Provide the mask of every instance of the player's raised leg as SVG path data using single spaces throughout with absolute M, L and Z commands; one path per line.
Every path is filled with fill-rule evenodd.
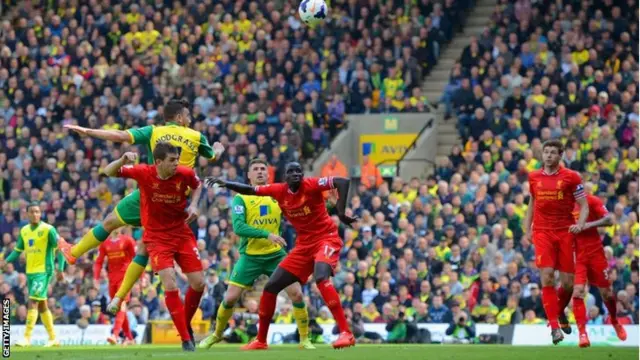
M 132 196 L 128 196 L 121 200 L 116 209 L 107 216 L 102 223 L 96 226 L 83 236 L 78 244 L 72 245 L 67 242 L 63 239 L 60 239 L 58 245 L 60 250 L 69 264 L 74 264 L 81 255 L 97 247 L 109 237 L 109 234 L 119 228 L 125 225 L 125 223 L 117 214 L 118 206 L 123 208 L 130 205 L 126 199 Z M 138 200 L 138 210 L 139 208 L 139 198 Z
M 296 322 L 300 339 L 299 342 L 299 347 L 304 349 L 313 350 L 315 347 L 308 338 L 309 328 L 309 318 L 308 313 L 304 299 L 301 286 L 300 284 L 296 282 L 285 289 L 293 304 L 293 316 Z
M 277 296 L 283 289 L 296 282 L 300 282 L 300 279 L 290 272 L 279 266 L 267 282 L 261 297 L 259 307 L 259 320 L 258 333 L 256 339 L 243 347 L 242 350 L 264 350 L 268 349 L 267 338 L 269 327 L 275 311 Z M 291 256 L 290 254 L 287 258 Z
M 618 338 L 624 342 L 627 338 L 627 334 L 622 324 L 619 323 L 617 317 L 617 308 L 616 295 L 613 290 L 611 286 L 601 287 L 600 286 L 599 290 L 602 297 L 605 305 L 608 311 L 611 323 L 615 330 Z

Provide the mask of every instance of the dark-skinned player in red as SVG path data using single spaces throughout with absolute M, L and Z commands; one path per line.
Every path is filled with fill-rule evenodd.
M 564 167 L 560 163 L 564 149 L 563 144 L 557 140 L 549 140 L 543 144 L 543 168 L 529 173 L 530 202 L 523 224 L 524 235 L 532 239 L 535 247 L 536 265 L 540 271 L 542 287 L 542 302 L 551 329 L 552 343 L 557 344 L 565 338 L 562 332 L 571 333 L 571 328 L 562 311 L 571 300 L 573 291 L 574 261 L 574 246 L 575 234 L 581 232 L 585 225 L 589 212 L 582 180 L 578 173 Z M 559 271 L 561 286 L 556 291 L 555 280 L 555 270 Z M 577 223 L 572 214 L 576 203 L 580 208 Z
M 120 230 L 115 230 L 110 237 L 99 246 L 98 253 L 93 269 L 94 284 L 99 284 L 100 276 L 105 260 L 107 260 L 107 274 L 109 285 L 109 297 L 114 297 L 124 278 L 127 268 L 135 256 L 136 250 L 136 244 L 134 239 Z M 120 332 L 123 331 L 125 336 L 125 344 L 133 342 L 133 338 L 127 317 L 125 303 L 129 301 L 130 296 L 127 296 L 116 315 L 112 334 L 106 341 L 115 346 L 118 342 Z
M 598 288 L 609 314 L 611 322 L 619 339 L 625 341 L 627 337 L 624 327 L 618 323 L 617 317 L 616 296 L 613 291 L 611 282 L 608 275 L 609 268 L 601 238 L 597 228 L 603 226 L 612 226 L 615 222 L 614 215 L 609 212 L 601 199 L 593 195 L 586 195 L 589 208 L 589 215 L 583 231 L 576 235 L 576 261 L 575 278 L 573 292 L 573 309 L 579 333 L 579 347 L 590 347 L 590 341 L 586 332 L 587 314 L 584 300 L 586 282 Z M 579 217 L 579 209 L 576 205 L 573 214 L 575 218 Z
M 304 285 L 312 274 L 323 298 L 332 313 L 340 331 L 339 338 L 332 344 L 335 349 L 355 346 L 355 339 L 350 330 L 342 308 L 340 298 L 331 281 L 343 243 L 338 234 L 338 230 L 328 214 L 322 191 L 336 189 L 338 193 L 336 208 L 340 220 L 349 226 L 358 219 L 345 214 L 350 179 L 336 177 L 304 178 L 302 167 L 298 162 L 288 163 L 285 169 L 285 183 L 279 183 L 254 187 L 249 185 L 212 178 L 206 178 L 205 183 L 210 186 L 217 185 L 245 195 L 269 196 L 276 200 L 283 211 L 284 215 L 296 230 L 297 236 L 295 247 L 280 264 L 267 282 L 260 301 L 258 334 L 255 340 L 243 347 L 243 350 L 263 350 L 268 348 L 267 341 L 268 330 L 275 310 L 277 294 L 296 281 Z

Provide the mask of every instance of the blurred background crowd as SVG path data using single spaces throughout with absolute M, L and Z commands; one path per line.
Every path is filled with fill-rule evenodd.
M 309 164 L 345 125 L 346 113 L 423 112 L 430 103 L 440 103 L 448 121 L 456 121 L 462 143 L 424 179 L 383 178 L 374 165 L 365 161 L 348 208 L 363 219 L 355 229 L 339 228 L 346 244 L 334 279 L 352 324 L 387 323 L 399 342 L 407 336 L 402 326 L 411 323 L 465 323 L 532 324 L 545 323 L 533 245 L 522 237 L 522 224 L 529 196 L 527 173 L 540 167 L 541 142 L 558 137 L 566 143 L 564 165 L 580 172 L 592 193 L 602 197 L 618 223 L 602 231 L 610 276 L 619 301 L 618 316 L 628 323 L 638 323 L 638 1 L 564 1 L 498 0 L 488 28 L 470 42 L 451 72 L 450 82 L 441 99 L 427 99 L 421 94 L 419 84 L 437 62 L 439 52 L 460 30 L 471 0 L 361 1 L 332 1 L 328 25 L 315 29 L 304 27 L 297 18 L 297 1 L 77 1 L 61 0 L 56 2 L 28 1 L 3 23 L 0 41 L 0 230 L 4 257 L 13 249 L 20 225 L 26 224 L 26 206 L 31 200 L 43 203 L 43 220 L 56 226 L 61 236 L 73 242 L 102 220 L 122 197 L 135 189 L 135 182 L 102 177 L 99 170 L 130 147 L 74 136 L 62 127 L 65 123 L 105 129 L 122 129 L 162 123 L 162 104 L 172 98 L 187 98 L 192 104 L 192 127 L 228 148 L 222 158 L 212 163 L 200 159 L 197 172 L 243 182 L 248 161 L 258 156 L 269 160 L 272 181 L 280 181 L 285 162 L 296 160 Z M 207 274 L 207 292 L 200 307 L 203 320 L 213 319 L 226 287 L 225 283 L 237 258 L 238 239 L 229 223 L 230 192 L 210 189 L 200 201 L 201 217 L 192 225 Z M 64 281 L 51 285 L 49 303 L 58 324 L 74 323 L 82 317 L 91 323 L 108 323 L 106 270 L 93 281 L 93 251 L 65 270 Z M 157 278 L 149 272 L 134 288 L 128 316 L 133 325 L 156 319 L 170 319 Z M 25 323 L 26 283 L 23 259 L 6 267 L 0 278 L 0 297 L 13 299 L 12 324 Z M 305 288 L 311 315 L 317 324 L 333 323 L 313 283 Z M 596 290 L 587 297 L 590 324 L 607 323 L 607 313 Z M 323 175 L 348 176 L 348 170 L 335 156 L 322 169 Z M 275 322 L 292 323 L 291 304 L 282 299 Z M 257 313 L 256 292 L 247 294 L 243 306 L 247 313 Z M 284 232 L 291 247 L 296 239 L 291 227 Z M 140 229 L 123 229 L 123 234 L 140 238 Z

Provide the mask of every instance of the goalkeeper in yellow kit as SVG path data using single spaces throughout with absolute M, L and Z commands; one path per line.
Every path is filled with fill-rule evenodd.
M 213 333 L 199 343 L 199 348 L 209 348 L 216 343 L 221 341 L 223 333 L 233 312 L 233 308 L 245 289 L 251 289 L 256 279 L 263 274 L 269 276 L 273 273 L 281 261 L 287 256 L 283 248 L 286 244 L 283 238 L 279 235 L 282 215 L 277 202 L 273 198 L 236 194 L 233 200 L 232 207 L 232 223 L 234 231 L 241 239 L 239 250 L 241 256 L 233 269 L 229 281 L 229 286 L 217 313 L 215 329 Z M 300 348 L 315 349 L 308 337 L 308 313 L 304 302 L 300 283 L 294 283 L 285 289 L 293 304 L 293 315 L 296 321 L 300 337 Z M 255 159 L 250 162 L 247 176 L 252 186 L 266 185 L 268 177 L 267 163 L 260 159 Z
M 20 254 L 24 252 L 26 260 L 26 273 L 29 298 L 24 339 L 14 344 L 19 347 L 31 346 L 31 336 L 39 314 L 49 336 L 49 340 L 45 347 L 59 346 L 54 329 L 53 317 L 47 305 L 49 283 L 54 272 L 56 251 L 60 238 L 55 228 L 51 225 L 41 221 L 41 210 L 38 203 L 31 203 L 27 208 L 29 223 L 21 228 L 15 248 L 10 255 L 6 258 L 6 262 L 12 262 L 19 258 Z M 63 257 L 58 253 L 58 275 L 60 280 L 65 263 Z

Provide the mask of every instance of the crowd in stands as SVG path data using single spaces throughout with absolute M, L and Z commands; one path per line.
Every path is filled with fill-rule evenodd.
M 61 125 L 74 124 L 96 128 L 121 129 L 161 123 L 162 103 L 176 96 L 191 100 L 193 127 L 228 148 L 222 159 L 210 164 L 199 162 L 198 173 L 242 181 L 249 159 L 261 155 L 269 160 L 274 181 L 279 181 L 286 161 L 312 158 L 342 128 L 345 113 L 423 111 L 427 102 L 417 85 L 436 62 L 439 50 L 456 32 L 471 1 L 417 2 L 332 1 L 329 24 L 316 29 L 304 28 L 297 18 L 295 1 L 278 1 L 162 2 L 140 6 L 131 1 L 82 3 L 67 0 L 19 9 L 13 20 L 3 24 L 0 78 L 0 230 L 4 255 L 13 249 L 19 226 L 25 225 L 28 201 L 45 202 L 45 221 L 57 226 L 61 236 L 73 242 L 102 220 L 136 184 L 102 177 L 99 170 L 129 147 L 71 136 Z M 373 164 L 363 164 L 362 178 L 349 202 L 349 209 L 363 220 L 352 229 L 339 227 L 346 244 L 334 280 L 351 323 L 454 323 L 463 315 L 475 323 L 545 323 L 532 244 L 522 236 L 521 224 L 528 202 L 527 172 L 540 167 L 541 141 L 556 137 L 566 141 L 565 165 L 579 171 L 594 193 L 605 197 L 618 222 L 602 233 L 611 267 L 609 274 L 620 303 L 619 316 L 629 323 L 638 323 L 638 42 L 638 14 L 635 0 L 614 7 L 611 0 L 571 4 L 500 0 L 488 29 L 465 49 L 441 101 L 456 120 L 463 142 L 429 179 L 383 179 Z M 192 225 L 207 274 L 207 291 L 200 308 L 203 320 L 213 318 L 237 255 L 237 239 L 229 223 L 230 192 L 210 189 L 200 201 L 201 217 Z M 66 268 L 64 280 L 51 286 L 49 303 L 57 323 L 73 323 L 82 317 L 91 323 L 108 323 L 106 271 L 92 281 L 93 251 Z M 134 288 L 128 314 L 132 325 L 169 318 L 158 279 L 148 272 Z M 0 297 L 13 299 L 12 317 L 18 325 L 26 319 L 24 260 L 6 266 L 0 278 Z M 313 282 L 304 289 L 315 324 L 333 323 Z M 607 315 L 596 291 L 587 297 L 591 324 L 607 323 Z M 335 157 L 323 168 L 323 175 L 346 175 L 345 165 Z M 292 323 L 289 304 L 283 300 L 274 322 Z M 243 304 L 247 312 L 257 313 L 256 301 L 248 298 Z M 124 229 L 124 233 L 139 239 L 140 229 Z M 285 235 L 291 246 L 295 237 L 289 227 Z M 330 212 L 334 199 L 328 195 Z
M 72 136 L 62 125 L 73 124 L 94 128 L 124 129 L 162 123 L 162 104 L 172 98 L 185 98 L 192 102 L 192 126 L 207 136 L 209 142 L 221 141 L 228 149 L 223 158 L 213 164 L 201 163 L 198 169 L 201 175 L 218 174 L 241 181 L 249 159 L 264 155 L 272 165 L 272 179 L 278 181 L 286 161 L 312 159 L 343 126 L 346 113 L 424 111 L 428 101 L 420 93 L 419 81 L 436 63 L 441 46 L 447 43 L 459 28 L 470 0 L 454 0 L 438 5 L 426 0 L 402 7 L 393 2 L 333 1 L 327 25 L 312 29 L 302 25 L 297 16 L 297 1 L 156 1 L 148 3 L 70 0 L 53 2 L 25 1 L 18 7 L 7 1 L 9 18 L 2 23 L 0 51 L 0 182 L 2 251 L 5 255 L 13 248 L 19 227 L 26 223 L 25 204 L 36 200 L 44 204 L 44 220 L 57 226 L 62 237 L 73 241 L 97 224 L 135 184 L 102 178 L 99 170 L 129 147 Z M 92 254 L 66 269 L 65 281 L 54 286 L 50 303 L 58 323 L 75 322 L 80 316 L 95 317 L 92 322 L 108 321 L 93 310 L 104 309 L 106 287 L 92 282 L 91 269 Z M 202 202 L 202 216 L 194 226 L 205 256 L 220 279 L 216 297 L 224 291 L 223 283 L 233 262 L 234 237 L 227 221 L 228 200 L 210 192 Z M 13 313 L 17 323 L 24 321 L 25 285 L 23 260 L 6 266 L 0 286 L 0 296 L 15 298 Z M 162 301 L 146 282 L 130 304 L 131 312 L 139 312 L 138 322 L 167 315 Z M 203 312 L 206 318 L 214 312 L 213 304 Z M 140 237 L 140 229 L 133 229 L 132 236 Z
M 619 300 L 619 314 L 631 323 L 638 323 L 638 168 L 638 1 L 537 2 L 528 0 L 498 1 L 488 27 L 478 37 L 473 37 L 451 72 L 450 83 L 442 98 L 448 117 L 455 117 L 462 145 L 454 147 L 449 158 L 437 165 L 436 176 L 425 190 L 433 189 L 431 206 L 441 209 L 433 223 L 436 229 L 442 229 L 435 237 L 436 244 L 444 234 L 448 240 L 436 247 L 436 258 L 444 262 L 444 275 L 450 279 L 449 263 L 463 269 L 460 275 L 461 289 L 454 280 L 450 287 L 464 290 L 462 298 L 476 305 L 467 309 L 475 320 L 502 322 L 504 312 L 516 314 L 517 321 L 530 322 L 543 317 L 537 274 L 534 267 L 532 245 L 522 237 L 521 222 L 526 211 L 529 194 L 527 174 L 541 167 L 541 143 L 550 139 L 561 139 L 565 144 L 564 165 L 579 172 L 591 193 L 601 197 L 610 211 L 615 214 L 618 223 L 601 231 L 610 265 L 609 275 Z M 591 323 L 607 322 L 607 318 L 596 292 L 592 291 L 587 300 Z M 478 294 L 468 299 L 463 277 L 480 276 Z M 469 254 L 453 264 L 448 253 L 459 254 Z

